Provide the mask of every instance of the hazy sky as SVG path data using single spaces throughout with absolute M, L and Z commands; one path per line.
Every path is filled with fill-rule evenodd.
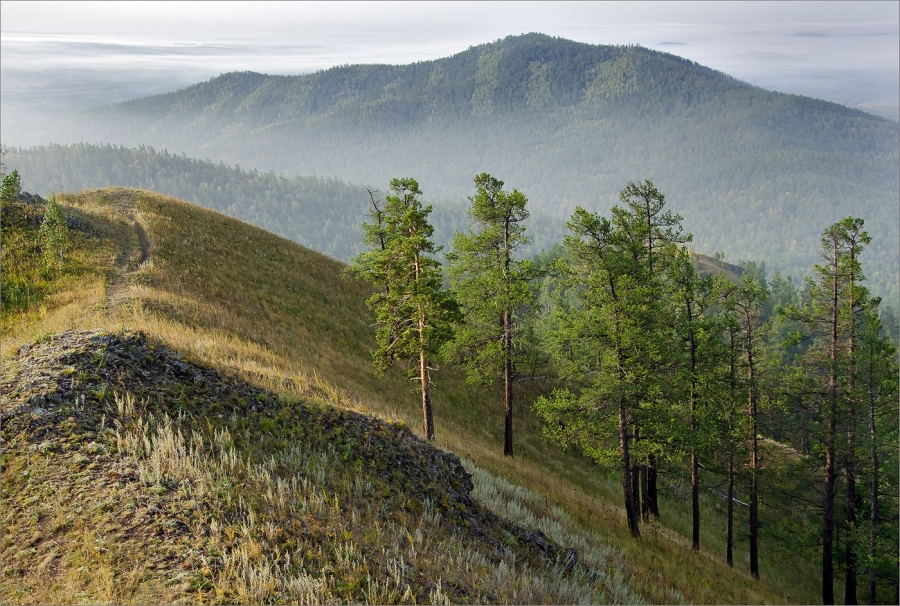
M 897 104 L 900 93 L 900 2 L 581 2 L 369 3 L 163 2 L 19 2 L 4 0 L 0 5 L 2 88 L 10 99 L 27 87 L 36 90 L 50 85 L 34 83 L 39 75 L 58 74 L 58 82 L 120 82 L 121 88 L 94 86 L 95 94 L 114 98 L 172 89 L 228 71 L 247 70 L 281 74 L 299 74 L 348 63 L 405 63 L 442 57 L 512 34 L 539 32 L 593 44 L 636 44 L 680 55 L 765 88 L 820 97 L 846 104 Z

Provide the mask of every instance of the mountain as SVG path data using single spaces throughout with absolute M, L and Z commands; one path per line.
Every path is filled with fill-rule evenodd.
M 850 214 L 863 217 L 872 236 L 870 281 L 884 294 L 898 300 L 898 198 L 900 194 L 898 124 L 832 103 L 762 90 L 676 56 L 637 47 L 588 45 L 531 33 L 475 47 L 448 58 L 400 66 L 352 64 L 296 78 L 235 72 L 168 94 L 140 99 L 88 112 L 54 135 L 54 140 L 106 142 L 135 146 L 142 144 L 266 171 L 332 177 L 383 189 L 391 177 L 414 176 L 428 197 L 458 199 L 471 193 L 472 176 L 487 171 L 526 193 L 534 209 L 566 219 L 576 204 L 605 213 L 617 200 L 617 194 L 629 180 L 651 179 L 683 215 L 702 252 L 722 251 L 730 260 L 765 258 L 770 268 L 800 277 L 815 262 L 820 228 Z
M 617 497 L 621 478 L 542 440 L 538 419 L 525 405 L 517 411 L 516 459 L 502 457 L 502 413 L 492 394 L 467 385 L 458 371 L 445 367 L 433 375 L 437 442 L 432 446 L 417 439 L 421 408 L 400 365 L 378 379 L 370 366 L 375 334 L 364 304 L 370 288 L 346 274 L 344 264 L 219 213 L 144 190 L 112 188 L 59 197 L 70 239 L 65 270 L 47 272 L 35 242 L 43 204 L 3 203 L 3 335 L 2 417 L 4 506 L 2 512 L 2 602 L 223 602 L 434 602 L 743 603 L 815 601 L 819 587 L 816 567 L 779 535 L 793 520 L 788 503 L 764 486 L 760 511 L 768 529 L 760 582 L 747 575 L 746 537 L 738 535 L 734 570 L 724 563 L 724 508 L 712 477 L 703 492 L 704 552 L 694 553 L 683 536 L 690 526 L 689 497 L 675 468 L 660 477 L 662 518 L 647 527 L 644 541 L 631 541 Z M 527 402 L 553 389 L 554 383 L 535 380 L 521 384 Z M 765 453 L 774 462 L 783 445 Z

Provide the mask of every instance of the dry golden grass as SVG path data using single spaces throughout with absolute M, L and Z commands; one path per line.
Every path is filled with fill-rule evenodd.
M 138 329 L 178 350 L 197 363 L 240 375 L 255 385 L 285 395 L 338 406 L 403 422 L 419 433 L 421 408 L 400 367 L 379 379 L 374 376 L 369 352 L 375 346 L 369 313 L 364 304 L 368 286 L 347 276 L 343 264 L 239 221 L 165 196 L 135 190 L 107 189 L 59 198 L 65 211 L 87 218 L 121 255 L 99 259 L 95 277 L 72 288 L 70 283 L 46 299 L 41 309 L 4 327 L 3 357 L 40 335 L 69 328 Z M 689 525 L 689 504 L 676 496 L 663 500 L 661 525 L 648 527 L 641 542 L 631 540 L 619 504 L 619 486 L 616 475 L 599 470 L 583 458 L 562 452 L 540 440 L 540 422 L 529 410 L 530 402 L 550 388 L 541 382 L 520 383 L 514 460 L 502 456 L 502 406 L 494 395 L 467 386 L 453 368 L 434 373 L 437 444 L 467 460 L 481 481 L 486 505 L 509 516 L 511 503 L 520 503 L 522 521 L 544 524 L 571 544 L 609 555 L 610 599 L 630 601 L 640 598 L 655 603 L 761 603 L 812 602 L 818 598 L 818 581 L 807 567 L 773 558 L 762 544 L 762 581 L 753 581 L 745 572 L 739 555 L 735 571 L 724 564 L 723 523 L 710 505 L 705 510 L 706 547 L 700 554 L 692 552 L 680 532 Z M 385 598 L 397 589 L 385 579 L 375 579 L 370 591 Z M 314 579 L 300 579 L 304 591 L 328 591 Z M 142 264 L 140 229 L 145 233 L 150 257 Z M 254 588 L 234 596 L 252 601 Z M 519 598 L 537 595 L 522 587 Z M 268 583 L 262 569 L 256 570 L 261 583 Z M 510 491 L 525 491 L 510 502 Z

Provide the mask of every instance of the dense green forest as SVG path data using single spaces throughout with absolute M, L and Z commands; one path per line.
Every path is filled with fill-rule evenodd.
M 817 229 L 809 217 L 832 223 L 851 213 L 865 217 L 875 242 L 870 250 L 870 279 L 876 291 L 898 301 L 898 208 L 900 164 L 898 124 L 832 103 L 762 90 L 676 56 L 632 46 L 597 46 L 529 33 L 474 47 L 448 58 L 405 65 L 350 65 L 296 77 L 233 72 L 175 92 L 93 110 L 73 119 L 69 128 L 54 133 L 54 141 L 86 141 L 141 145 L 287 175 L 317 175 L 362 184 L 385 183 L 395 175 L 415 175 L 429 199 L 461 199 L 469 194 L 471 176 L 484 171 L 501 175 L 529 196 L 533 209 L 565 220 L 577 204 L 598 212 L 609 211 L 623 182 L 648 176 L 677 204 L 696 235 L 699 252 L 723 251 L 729 259 L 766 259 L 768 266 L 799 278 L 816 260 Z

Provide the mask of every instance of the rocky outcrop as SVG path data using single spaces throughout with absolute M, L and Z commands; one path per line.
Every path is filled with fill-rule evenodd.
M 241 417 L 251 420 L 254 427 L 272 428 L 251 438 L 276 443 L 286 435 L 310 445 L 330 445 L 368 474 L 383 479 L 394 493 L 389 497 L 414 513 L 424 509 L 426 501 L 443 516 L 444 522 L 473 540 L 493 544 L 514 542 L 540 565 L 561 563 L 569 572 L 577 565 L 577 552 L 559 547 L 540 532 L 507 522 L 481 507 L 472 497 L 473 482 L 456 455 L 440 450 L 419 438 L 405 426 L 332 406 L 286 400 L 272 393 L 188 361 L 177 352 L 138 333 L 111 334 L 96 332 L 68 331 L 22 347 L 15 358 L 4 361 L 0 411 L 4 445 L 11 435 L 24 436 L 34 450 L 49 442 L 62 423 L 81 431 L 75 439 L 89 443 L 107 420 L 115 393 L 130 393 L 138 404 L 138 415 L 188 416 L 214 424 L 223 419 Z
M 45 199 L 38 195 L 27 192 L 20 192 L 16 197 L 16 202 L 17 202 L 34 206 L 45 206 L 47 202 Z

